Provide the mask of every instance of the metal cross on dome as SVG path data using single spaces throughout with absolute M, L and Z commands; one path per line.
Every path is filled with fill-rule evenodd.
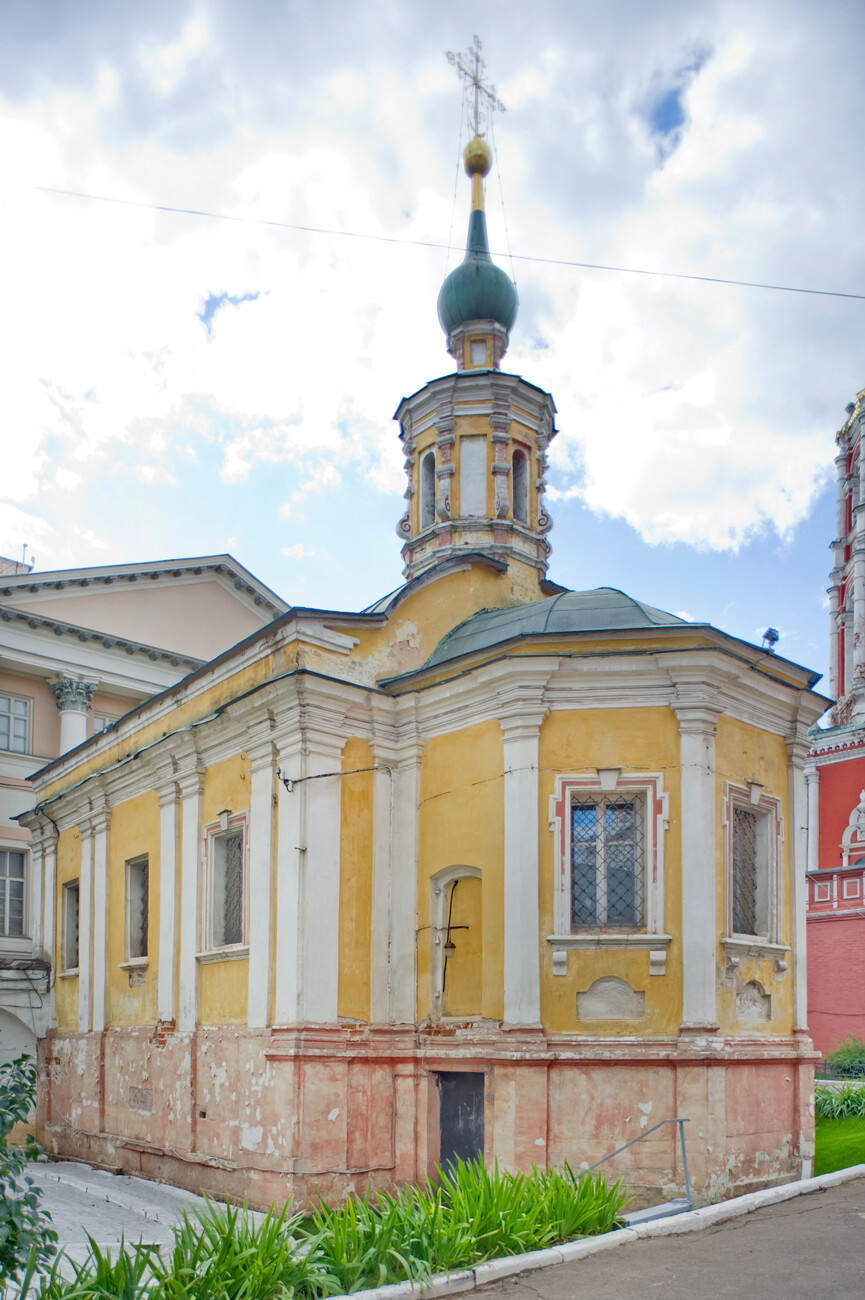
M 448 51 L 446 56 L 450 64 L 456 68 L 458 75 L 465 84 L 466 94 L 473 88 L 473 128 L 475 136 L 483 134 L 481 127 L 484 111 L 488 115 L 496 110 L 504 112 L 506 107 L 499 98 L 492 83 L 485 84 L 483 79 L 486 71 L 486 65 L 480 54 L 482 46 L 480 38 L 475 34 L 472 45 L 465 54 L 458 54 Z

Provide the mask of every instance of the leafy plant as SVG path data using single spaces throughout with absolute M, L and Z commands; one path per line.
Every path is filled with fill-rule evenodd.
M 818 1117 L 824 1119 L 861 1118 L 865 1117 L 865 1083 L 856 1084 L 849 1082 L 836 1087 L 825 1085 L 817 1085 L 815 1089 L 815 1112 Z
M 56 1253 L 57 1233 L 52 1229 L 50 1215 L 40 1206 L 41 1192 L 26 1172 L 28 1162 L 40 1154 L 40 1147 L 28 1133 L 23 1148 L 10 1143 L 9 1135 L 16 1124 L 26 1122 L 34 1105 L 37 1077 L 36 1067 L 27 1055 L 23 1055 L 0 1066 L 0 1280 L 15 1279 L 31 1265 L 37 1273 Z

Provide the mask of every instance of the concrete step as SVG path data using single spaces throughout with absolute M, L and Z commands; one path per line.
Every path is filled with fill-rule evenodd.
M 693 1207 L 687 1198 L 678 1198 L 658 1205 L 623 1215 L 623 1220 L 627 1226 L 631 1226 L 644 1223 L 690 1211 Z

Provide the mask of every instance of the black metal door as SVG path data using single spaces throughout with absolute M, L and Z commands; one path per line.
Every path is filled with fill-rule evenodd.
M 484 1103 L 485 1077 L 484 1073 L 464 1072 L 442 1072 L 437 1075 L 440 1101 L 440 1166 L 461 1159 L 467 1161 L 484 1157 Z

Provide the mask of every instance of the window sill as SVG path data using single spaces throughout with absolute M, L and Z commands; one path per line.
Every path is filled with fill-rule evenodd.
M 788 946 L 770 941 L 767 936 L 724 936 L 720 941 L 728 965 L 736 967 L 742 958 L 770 959 L 775 962 L 777 971 L 784 972 L 787 968 L 787 957 L 790 951 Z
M 667 946 L 672 942 L 672 935 L 663 933 L 653 934 L 643 932 L 637 933 L 626 931 L 600 931 L 594 932 L 581 932 L 561 935 L 555 934 L 547 936 L 547 940 L 553 948 L 588 950 L 606 948 L 644 949 Z
M 127 970 L 136 970 L 146 968 L 149 963 L 149 955 L 144 957 L 132 958 L 118 964 L 120 969 Z
M 666 973 L 667 946 L 672 942 L 672 936 L 665 933 L 637 933 L 626 931 L 599 931 L 546 936 L 552 950 L 553 975 L 567 976 L 567 959 L 569 950 L 593 951 L 606 950 L 639 951 L 649 950 L 650 974 L 662 976 Z
M 247 959 L 249 955 L 249 947 L 247 943 L 238 945 L 230 945 L 201 952 L 196 954 L 196 961 L 201 964 L 207 964 L 219 962 Z
M 59 971 L 57 973 L 57 979 L 65 980 L 67 979 L 78 978 L 79 974 L 79 968 L 70 968 L 70 969 Z

